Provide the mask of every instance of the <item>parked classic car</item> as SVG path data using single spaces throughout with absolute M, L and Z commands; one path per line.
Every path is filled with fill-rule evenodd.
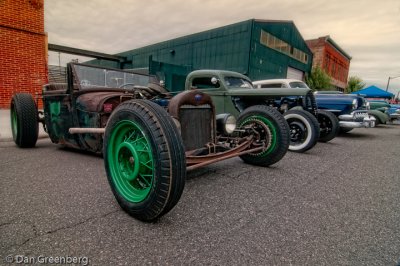
M 338 118 L 341 132 L 348 132 L 355 128 L 359 128 L 363 127 L 366 128 L 375 127 L 376 118 L 369 113 L 370 109 L 368 100 L 367 102 L 364 97 L 358 95 L 352 94 L 345 94 L 341 93 L 335 94 L 330 93 L 328 94 L 323 91 L 316 91 L 315 94 L 317 102 L 319 108 L 327 110 L 335 114 Z M 375 111 L 371 112 L 375 114 Z
M 248 77 L 239 73 L 231 71 L 213 70 L 197 70 L 188 74 L 185 85 L 185 89 L 188 90 L 195 88 L 210 95 L 215 103 L 216 107 L 217 113 L 227 113 L 237 114 L 254 105 L 258 105 L 271 106 L 283 113 L 285 118 L 289 125 L 291 139 L 289 150 L 297 152 L 303 152 L 312 148 L 317 142 L 319 137 L 320 127 L 318 121 L 315 117 L 316 113 L 315 99 L 310 89 L 259 89 L 255 90 L 251 81 Z M 321 128 L 321 140 L 328 141 L 333 138 L 329 135 L 331 128 Z M 332 134 L 336 135 L 336 131 Z
M 38 112 L 36 103 L 30 94 L 20 93 L 13 95 L 11 103 L 11 122 L 14 141 L 20 147 L 34 147 L 38 137 L 38 123 L 42 123 L 52 142 L 79 149 L 103 154 L 107 177 L 113 193 L 118 203 L 126 212 L 140 220 L 151 221 L 169 212 L 179 200 L 185 184 L 186 172 L 215 162 L 238 156 L 245 162 L 253 165 L 268 166 L 277 162 L 286 154 L 289 144 L 289 128 L 282 115 L 272 107 L 256 105 L 244 109 L 237 119 L 232 114 L 224 113 L 216 117 L 214 104 L 210 96 L 197 90 L 185 91 L 173 97 L 156 84 L 148 85 L 150 77 L 130 72 L 87 65 L 70 63 L 67 67 L 68 84 L 49 84 L 44 86 L 42 95 L 38 98 L 43 100 L 44 112 Z
M 319 112 L 327 111 L 334 114 L 339 120 L 339 124 L 341 131 L 345 131 L 347 132 L 356 127 L 374 127 L 374 118 L 369 116 L 367 112 L 368 106 L 367 102 L 361 96 L 354 97 L 338 92 L 336 93 L 332 91 L 315 92 L 315 97 Z M 310 88 L 303 81 L 294 79 L 269 79 L 269 85 L 280 86 L 283 88 Z
M 376 119 L 376 123 L 377 125 L 381 124 L 385 124 L 388 122 L 399 118 L 400 114 L 400 109 L 394 105 L 389 104 L 388 102 L 384 100 L 370 99 L 366 98 L 370 104 L 370 112 L 374 112 L 374 113 L 370 115 L 374 115 Z
M 389 113 L 390 118 L 393 122 L 395 120 L 399 120 L 400 118 L 400 104 L 390 104 L 391 108 L 390 106 Z
M 320 134 L 319 141 L 326 142 L 330 141 L 337 135 L 339 128 L 339 123 L 335 115 L 328 111 L 322 110 L 317 109 L 317 104 L 314 103 L 314 109 L 308 111 L 317 118 L 320 128 Z M 286 90 L 297 89 L 307 90 L 310 95 L 312 90 L 303 82 L 299 80 L 291 79 L 268 79 L 266 80 L 254 81 L 253 84 L 256 88 L 260 88 L 264 89 L 268 88 L 269 90 L 273 89 L 277 89 L 283 92 Z M 282 104 L 288 103 L 290 108 L 297 108 L 296 103 L 292 100 L 296 98 L 290 97 L 290 94 L 284 93 L 284 96 L 280 100 L 276 101 L 277 106 L 282 106 Z M 311 97 L 309 98 L 316 102 L 316 100 Z

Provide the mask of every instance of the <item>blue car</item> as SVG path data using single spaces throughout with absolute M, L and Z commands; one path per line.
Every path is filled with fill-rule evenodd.
M 335 93 L 329 92 L 320 91 L 315 93 L 315 97 L 317 102 L 318 108 L 329 111 L 335 114 L 338 118 L 340 127 L 342 132 L 347 132 L 355 128 L 360 128 L 362 127 L 367 128 L 374 127 L 376 121 L 375 117 L 369 114 L 369 102 L 362 97 L 358 95 L 350 94 L 344 94 L 337 92 Z
M 400 118 L 400 104 L 391 104 L 391 106 L 389 110 L 389 114 L 392 121 L 397 119 L 398 121 Z
M 387 121 L 383 121 L 379 120 L 379 122 L 383 124 L 390 120 L 391 121 L 393 121 L 400 118 L 400 105 L 398 104 L 389 104 L 387 101 L 383 100 L 371 99 L 367 99 L 370 103 L 371 107 L 371 109 L 378 110 L 387 115 Z

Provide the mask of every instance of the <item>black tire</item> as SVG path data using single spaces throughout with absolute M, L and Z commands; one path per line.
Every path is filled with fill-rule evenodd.
M 171 210 L 179 200 L 184 188 L 186 176 L 186 163 L 184 146 L 177 127 L 167 112 L 159 106 L 147 100 L 132 100 L 120 104 L 111 115 L 107 124 L 104 139 L 104 160 L 107 177 L 113 193 L 121 208 L 134 217 L 143 221 L 154 221 Z
M 10 112 L 11 126 L 13 139 L 17 146 L 21 148 L 29 148 L 34 147 L 37 141 L 38 137 L 39 124 L 38 123 L 38 113 L 36 105 L 34 100 L 31 94 L 25 93 L 18 93 L 13 96 L 11 101 Z
M 289 110 L 288 112 L 284 113 L 284 117 L 288 124 L 290 129 L 290 142 L 289 149 L 290 151 L 302 153 L 310 149 L 315 146 L 319 138 L 319 124 L 317 119 L 313 115 L 306 111 L 302 110 Z
M 320 127 L 320 134 L 319 141 L 322 142 L 327 142 L 335 138 L 337 135 L 339 131 L 340 125 L 339 127 L 339 122 L 336 116 L 331 112 L 323 110 L 318 110 L 317 112 L 318 120 Z
M 287 152 L 289 144 L 289 129 L 287 124 L 282 115 L 272 107 L 261 105 L 256 105 L 248 108 L 243 111 L 238 118 L 237 125 L 238 123 L 238 128 L 252 127 L 252 132 L 256 131 L 259 137 L 255 141 L 254 145 L 259 145 L 264 142 L 268 148 L 264 151 L 257 153 L 251 153 L 239 156 L 245 163 L 262 166 L 269 166 L 281 160 Z M 249 148 L 254 148 L 253 146 Z

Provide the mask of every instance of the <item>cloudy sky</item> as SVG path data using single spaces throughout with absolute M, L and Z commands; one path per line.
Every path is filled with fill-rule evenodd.
M 359 76 L 369 85 L 376 85 L 383 89 L 386 88 L 388 77 L 399 77 L 390 81 L 389 91 L 396 93 L 400 91 L 400 0 L 338 0 L 334 1 L 318 0 L 217 0 L 114 0 L 45 0 L 45 29 L 48 33 L 49 43 L 113 54 L 174 38 L 253 18 L 260 19 L 293 20 L 305 40 L 328 35 L 352 57 L 350 68 L 350 76 Z M 69 59 L 66 55 L 50 54 L 50 63 L 57 64 Z

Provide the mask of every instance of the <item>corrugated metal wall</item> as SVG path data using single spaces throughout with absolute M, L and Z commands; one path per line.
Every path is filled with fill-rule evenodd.
M 291 67 L 307 73 L 311 71 L 312 59 L 312 53 L 306 44 L 300 33 L 298 31 L 293 22 L 285 21 L 262 21 L 256 20 L 254 24 L 250 57 L 249 72 L 248 76 L 253 80 L 276 78 L 286 78 L 287 74 L 287 68 Z M 308 56 L 308 63 L 306 64 L 288 55 L 276 50 L 267 47 L 260 42 L 261 30 L 267 32 L 301 51 L 305 52 Z
M 132 64 L 125 64 L 124 68 L 128 69 L 143 68 L 149 68 L 150 73 L 156 74 L 165 80 L 167 89 L 174 91 L 182 90 L 185 77 L 190 71 L 197 69 L 219 69 L 236 71 L 249 76 L 253 80 L 272 78 L 285 78 L 287 74 L 287 68 L 290 67 L 307 73 L 311 71 L 312 54 L 293 22 L 289 21 L 268 21 L 251 19 L 249 20 L 202 32 L 159 43 L 145 47 L 124 52 L 118 55 L 126 56 L 128 60 L 132 60 Z M 262 30 L 285 42 L 308 55 L 308 62 L 304 63 L 290 55 L 269 47 L 259 41 Z
M 175 91 L 181 82 L 173 82 L 172 78 L 181 80 L 181 76 L 185 77 L 189 71 L 197 69 L 225 69 L 247 74 L 248 70 L 250 44 L 252 20 L 246 21 L 211 30 L 190 35 L 149 46 L 129 51 L 119 54 L 128 58 L 128 60 L 132 60 L 132 64 L 126 64 L 123 68 L 140 68 L 145 66 L 149 66 L 149 57 L 154 62 L 150 64 L 150 69 L 153 75 L 158 72 L 165 71 L 165 80 L 167 88 Z M 178 70 L 181 65 L 181 71 Z M 157 69 L 157 62 L 159 67 Z

